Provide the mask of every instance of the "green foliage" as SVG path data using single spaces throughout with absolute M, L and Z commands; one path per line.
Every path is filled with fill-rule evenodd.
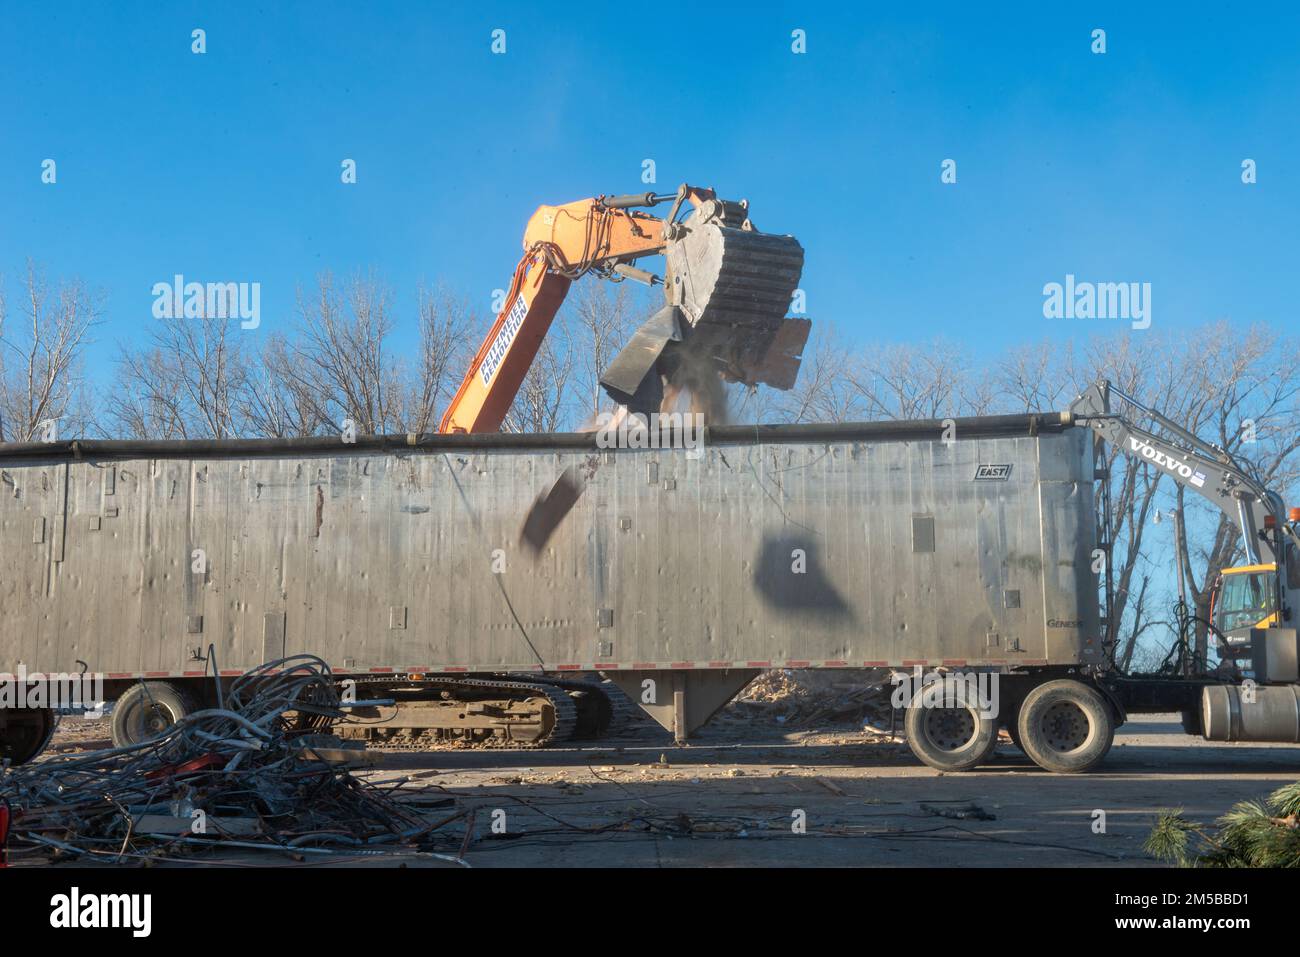
M 1184 817 L 1182 810 L 1161 809 L 1152 830 L 1144 844 L 1144 849 L 1157 858 L 1185 867 L 1241 867 L 1300 868 L 1300 781 L 1278 789 L 1262 801 L 1246 801 L 1237 803 L 1212 826 L 1190 821 Z
M 1161 809 L 1157 813 L 1157 821 L 1143 846 L 1144 850 L 1159 859 L 1174 862 L 1184 867 L 1188 859 L 1189 834 L 1193 832 L 1194 826 L 1182 816 L 1182 809 L 1175 810 Z

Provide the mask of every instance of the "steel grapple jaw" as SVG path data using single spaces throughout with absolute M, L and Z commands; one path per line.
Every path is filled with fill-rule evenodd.
M 672 238 L 667 247 L 665 286 L 669 302 L 682 311 L 698 350 L 707 352 L 716 360 L 725 379 L 750 384 L 765 383 L 780 389 L 792 388 L 810 325 L 809 320 L 785 318 L 801 276 L 804 252 L 794 237 L 760 233 L 751 226 L 745 205 L 714 199 L 699 207 L 683 223 L 669 225 Z
M 747 203 L 713 199 L 703 200 L 683 222 L 666 222 L 664 229 L 666 267 L 664 282 L 667 305 L 644 324 L 602 376 L 601 383 L 616 400 L 638 411 L 655 411 L 663 388 L 656 378 L 670 383 L 678 370 L 689 370 L 689 378 L 698 381 L 705 368 L 721 380 L 752 385 L 760 383 L 784 390 L 794 385 L 811 324 L 807 319 L 785 317 L 801 276 L 804 252 L 795 237 L 760 233 L 750 224 Z

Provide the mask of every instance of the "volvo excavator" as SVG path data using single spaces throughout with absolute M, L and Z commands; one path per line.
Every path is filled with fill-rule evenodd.
M 1180 595 L 1180 660 L 1168 675 L 1117 676 L 1109 682 L 1117 696 L 1142 710 L 1182 711 L 1185 730 L 1218 741 L 1300 741 L 1300 655 L 1296 617 L 1300 609 L 1300 508 L 1285 509 L 1282 498 L 1225 449 L 1207 441 L 1104 380 L 1089 387 L 1070 407 L 1074 420 L 1129 457 L 1149 463 L 1186 490 L 1205 499 L 1229 518 L 1239 531 L 1244 563 L 1222 569 L 1212 588 L 1209 619 L 1199 624 L 1215 641 L 1221 666 L 1211 673 L 1203 648 L 1188 651 L 1189 633 L 1196 624 L 1187 610 L 1186 581 L 1192 572 L 1180 526 L 1175 561 Z M 1122 403 L 1123 411 L 1112 410 L 1112 395 Z
M 676 192 L 605 196 L 539 208 L 528 222 L 523 239 L 523 254 L 498 312 L 441 421 L 440 433 L 499 432 L 571 284 L 585 276 L 618 282 L 630 280 L 662 288 L 666 302 L 633 334 L 599 379 L 621 416 L 667 411 L 688 392 L 696 410 L 716 419 L 725 406 L 723 382 L 792 389 L 811 325 L 808 319 L 785 316 L 802 273 L 803 249 L 794 237 L 760 232 L 750 219 L 748 202 L 722 199 L 712 190 L 683 184 Z M 606 731 L 616 708 L 597 681 L 562 679 L 550 675 L 414 675 L 373 679 L 369 689 L 396 704 L 357 709 L 345 734 L 401 748 L 448 740 L 539 747 L 569 737 L 595 737 Z M 568 503 L 539 521 L 552 528 L 579 493 L 575 488 L 555 493 L 567 479 L 563 474 L 544 501 Z M 525 540 L 537 542 L 539 518 L 535 513 L 525 521 Z M 636 265 L 645 258 L 663 256 L 662 274 Z M 662 218 L 645 211 L 668 203 Z

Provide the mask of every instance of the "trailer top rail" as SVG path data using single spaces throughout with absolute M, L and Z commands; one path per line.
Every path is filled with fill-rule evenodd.
M 51 442 L 0 443 L 0 460 L 74 460 L 148 456 L 222 458 L 346 452 L 396 452 L 417 450 L 430 452 L 551 449 L 576 450 L 601 449 L 599 432 L 567 432 L 563 433 L 493 433 L 360 435 L 346 444 L 338 435 L 282 438 L 173 440 L 105 439 L 74 439 Z M 698 433 L 699 444 L 755 445 L 779 443 L 878 441 L 901 441 L 932 438 L 950 425 L 959 439 L 1061 432 L 1075 423 L 1071 413 L 1036 413 L 942 419 L 784 425 L 763 424 L 706 426 Z

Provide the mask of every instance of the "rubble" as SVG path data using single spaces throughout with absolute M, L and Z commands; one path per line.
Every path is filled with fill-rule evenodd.
M 765 672 L 757 677 L 728 706 L 724 713 L 748 720 L 764 717 L 790 729 L 809 729 L 848 724 L 887 735 L 894 728 L 901 728 L 901 719 L 896 719 L 890 699 L 892 691 L 888 670 L 833 669 L 805 670 L 782 669 Z
M 317 657 L 304 655 L 264 664 L 234 680 L 220 697 L 224 706 L 193 712 L 151 740 L 130 746 L 64 754 L 0 772 L 0 805 L 10 809 L 8 850 L 11 861 L 27 854 L 59 859 L 101 859 L 119 863 L 186 858 L 220 847 L 278 852 L 300 861 L 307 855 L 364 855 L 419 852 L 460 864 L 456 857 L 430 852 L 438 831 L 464 815 L 448 807 L 454 799 L 403 801 L 395 788 L 384 790 L 355 777 L 350 768 L 370 763 L 364 750 L 329 734 L 333 725 L 347 715 L 329 667 Z

